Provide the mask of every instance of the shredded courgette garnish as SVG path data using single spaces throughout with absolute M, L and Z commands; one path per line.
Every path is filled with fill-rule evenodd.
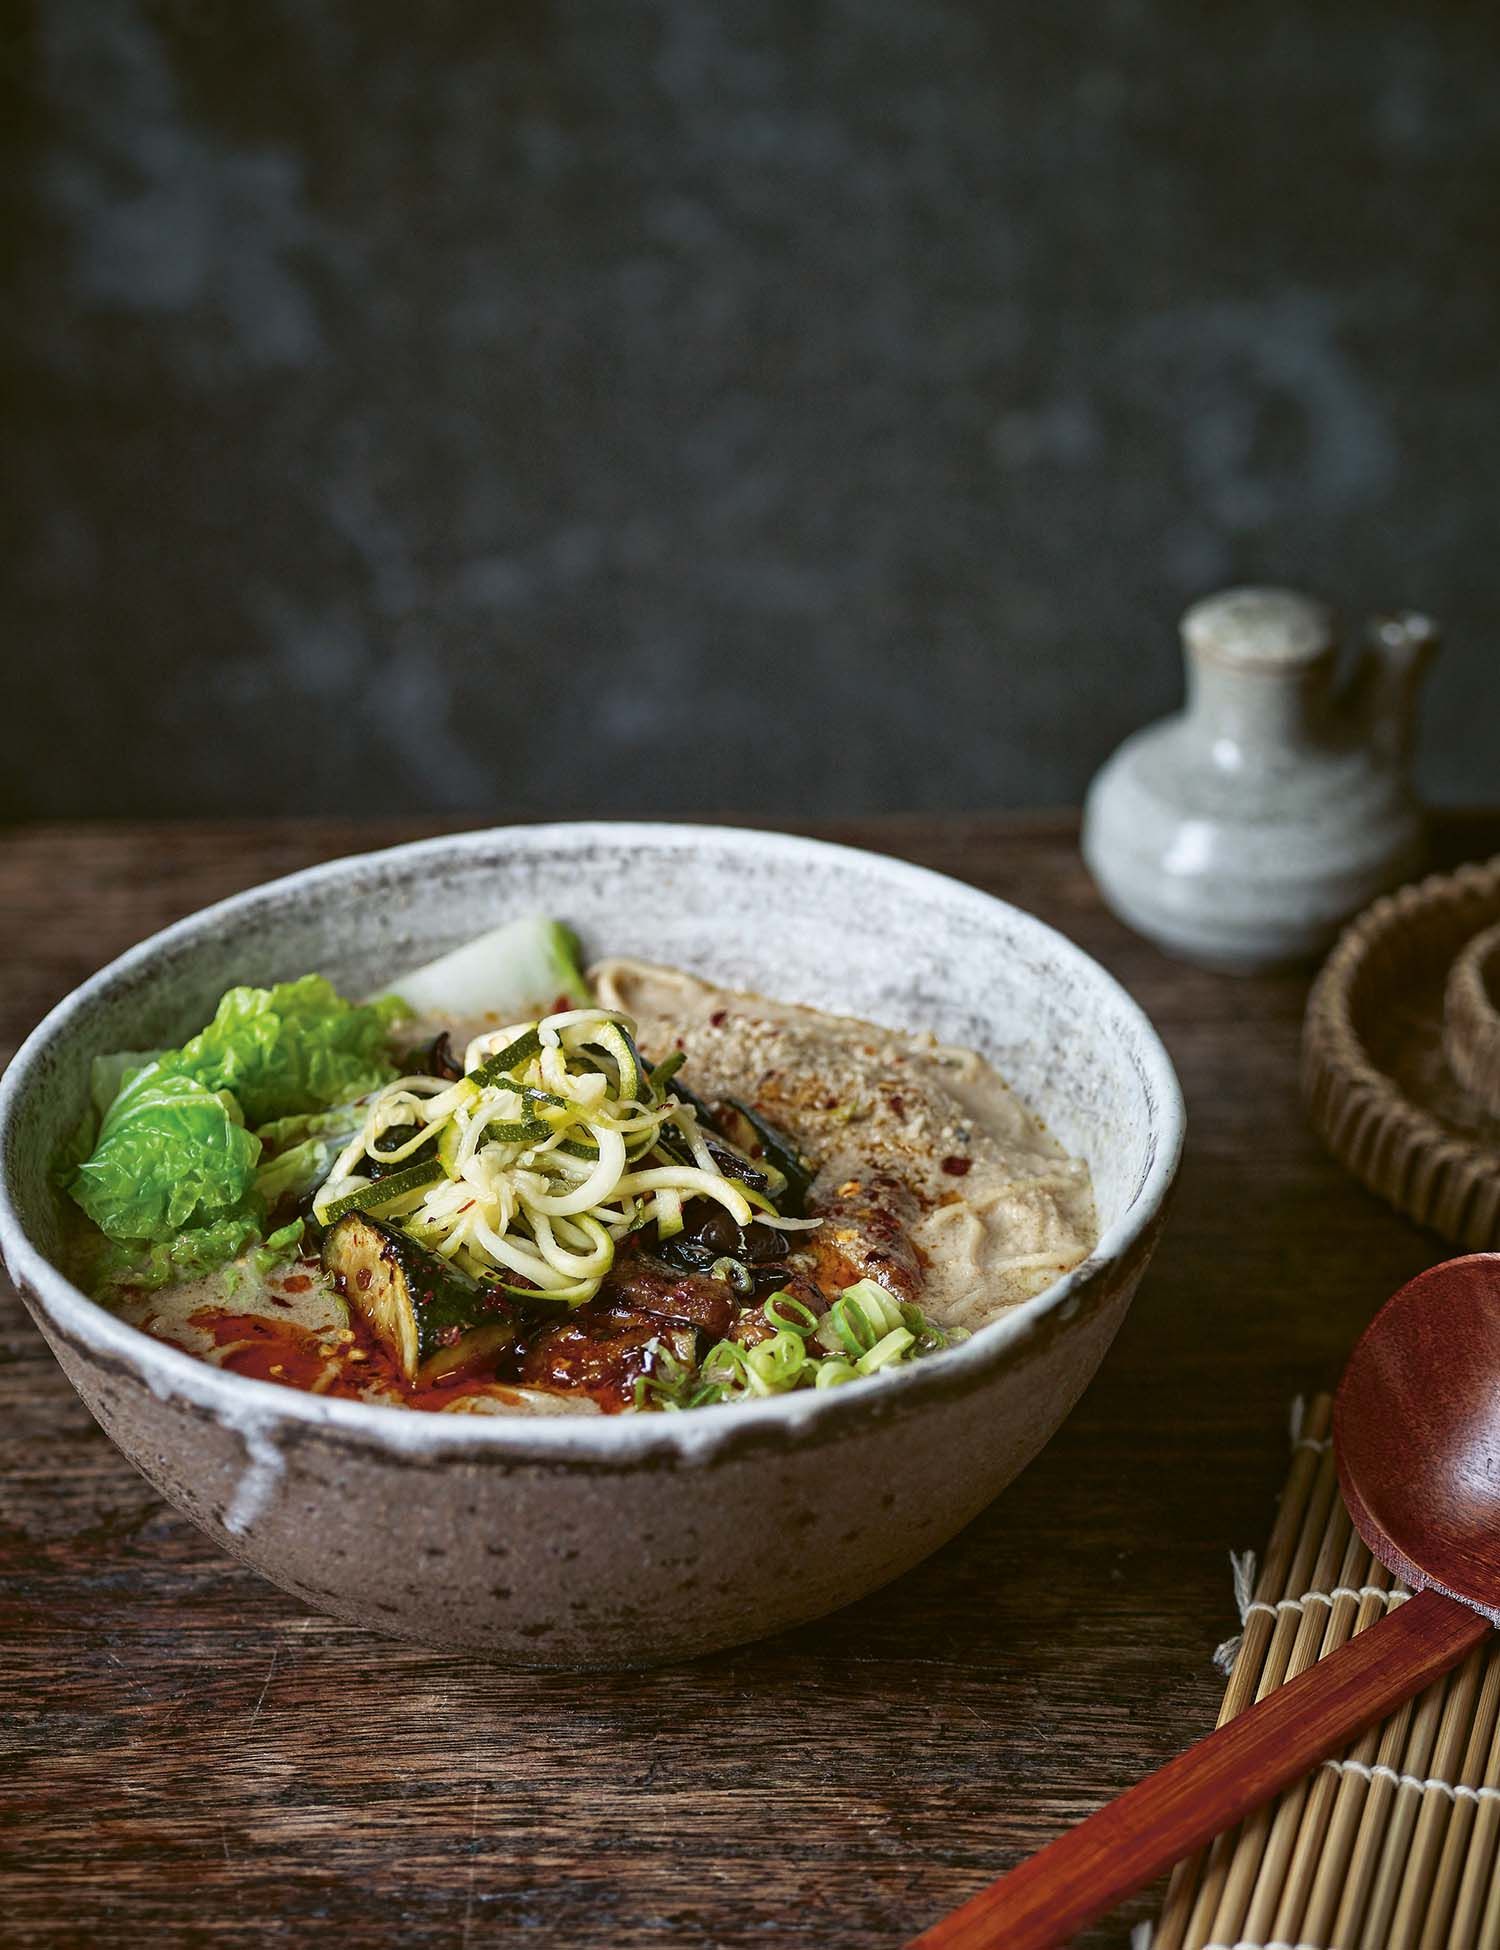
M 479 1277 L 580 1304 L 596 1294 L 625 1235 L 655 1220 L 662 1238 L 680 1228 L 683 1197 L 713 1198 L 743 1227 L 759 1216 L 789 1228 L 772 1201 L 785 1181 L 716 1141 L 706 1144 L 694 1105 L 663 1087 L 676 1069 L 670 1058 L 652 1076 L 636 1050 L 632 1021 L 620 1013 L 585 1007 L 485 1034 L 469 1043 L 459 1083 L 422 1075 L 403 1076 L 372 1095 L 360 1130 L 339 1155 L 313 1203 L 319 1223 L 341 1210 L 368 1209 Z M 752 1184 L 722 1168 L 715 1151 L 749 1172 Z M 410 1171 L 391 1171 L 410 1159 Z

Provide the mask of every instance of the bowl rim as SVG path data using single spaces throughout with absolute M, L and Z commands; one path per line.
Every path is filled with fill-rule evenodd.
M 1159 1219 L 1180 1160 L 1186 1127 L 1182 1093 L 1171 1060 L 1144 1010 L 1095 958 L 1030 912 L 948 875 L 876 851 L 789 833 L 696 822 L 594 820 L 485 827 L 337 857 L 248 888 L 185 916 L 124 951 L 58 1001 L 20 1046 L 0 1078 L 0 1250 L 16 1287 L 35 1297 L 53 1330 L 92 1357 L 129 1371 L 160 1399 L 181 1398 L 245 1433 L 296 1424 L 412 1454 L 484 1453 L 517 1461 L 623 1463 L 696 1459 L 763 1440 L 820 1438 L 979 1386 L 1049 1325 L 1077 1313 L 1074 1296 L 1132 1255 Z M 472 853 L 642 842 L 689 848 L 706 841 L 792 864 L 808 855 L 842 857 L 977 909 L 999 907 L 1080 974 L 1135 1032 L 1129 1051 L 1148 1101 L 1147 1163 L 1136 1195 L 1077 1267 L 961 1344 L 908 1367 L 825 1391 L 799 1391 L 761 1401 L 658 1415 L 448 1416 L 312 1394 L 222 1370 L 135 1328 L 83 1293 L 34 1245 L 16 1208 L 11 1179 L 16 1122 L 35 1069 L 45 1051 L 118 982 L 146 973 L 164 953 L 189 947 L 232 915 L 295 898 L 353 873 L 453 859 Z

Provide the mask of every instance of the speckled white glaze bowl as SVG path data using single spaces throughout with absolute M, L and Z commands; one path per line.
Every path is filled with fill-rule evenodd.
M 790 837 L 693 826 L 592 824 L 503 829 L 422 843 L 320 866 L 216 905 L 132 949 L 62 1002 L 23 1046 L 0 1085 L 0 1238 L 9 1270 L 44 1336 L 92 1414 L 153 1485 L 226 1548 L 315 1607 L 374 1628 L 535 1666 L 633 1666 L 680 1658 L 767 1634 L 844 1605 L 916 1564 L 972 1519 L 1042 1447 L 1078 1398 L 1116 1333 L 1158 1236 L 1183 1137 L 1182 1101 L 1170 1062 L 1145 1016 L 1091 959 L 1036 919 L 964 885 L 886 858 Z M 93 1053 L 177 1042 L 207 1018 L 224 987 L 321 971 L 354 994 L 509 914 L 542 910 L 567 918 L 590 949 L 679 962 L 727 983 L 915 1029 L 983 1050 L 1093 1175 L 1102 1238 L 1085 1264 L 963 1345 L 891 1376 L 755 1404 L 669 1415 L 508 1420 L 419 1413 L 318 1397 L 222 1372 L 141 1334 L 85 1298 L 55 1267 L 60 1214 L 48 1167 L 82 1107 Z

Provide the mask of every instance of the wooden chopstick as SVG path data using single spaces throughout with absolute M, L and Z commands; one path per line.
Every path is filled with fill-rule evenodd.
M 1343 1950 L 1500 1950 L 1500 1641 L 1492 1637 L 1382 1724 L 1172 1873 L 1152 1950 L 1222 1950 L 1226 1945 L 1274 1942 Z M 1321 1396 L 1309 1408 L 1221 1706 L 1219 1725 L 1357 1636 L 1409 1596 L 1362 1545 L 1337 1494 L 1327 1440 L 1329 1403 Z

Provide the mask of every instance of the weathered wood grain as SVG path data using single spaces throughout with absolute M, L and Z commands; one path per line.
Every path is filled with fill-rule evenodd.
M 1340 1175 L 1302 1122 L 1295 1089 L 1300 977 L 1231 981 L 1172 965 L 1105 915 L 1079 862 L 1068 818 L 874 821 L 836 832 L 966 877 L 1037 911 L 1101 958 L 1153 1014 L 1180 1069 L 1189 1104 L 1190 1144 L 1172 1224 L 1124 1333 L 1079 1410 L 1022 1480 L 944 1552 L 882 1594 L 774 1643 L 649 1676 L 534 1677 L 388 1643 L 315 1616 L 225 1558 L 153 1494 L 91 1424 L 8 1291 L 0 1291 L 0 1942 L 12 1946 L 294 1942 L 350 1945 L 816 1945 L 825 1950 L 895 1945 L 1213 1724 L 1220 1688 L 1206 1651 L 1232 1627 L 1226 1550 L 1261 1540 L 1285 1468 L 1284 1413 L 1293 1393 L 1331 1383 L 1357 1330 L 1397 1285 L 1445 1251 Z M 134 940 L 215 897 L 314 860 L 440 826 L 330 823 L 41 828 L 0 838 L 0 1041 L 7 1050 L 77 980 Z M 1500 845 L 1500 817 L 1446 821 L 1442 857 L 1476 856 Z M 1083 1940 L 1120 1946 L 1143 1898 Z

